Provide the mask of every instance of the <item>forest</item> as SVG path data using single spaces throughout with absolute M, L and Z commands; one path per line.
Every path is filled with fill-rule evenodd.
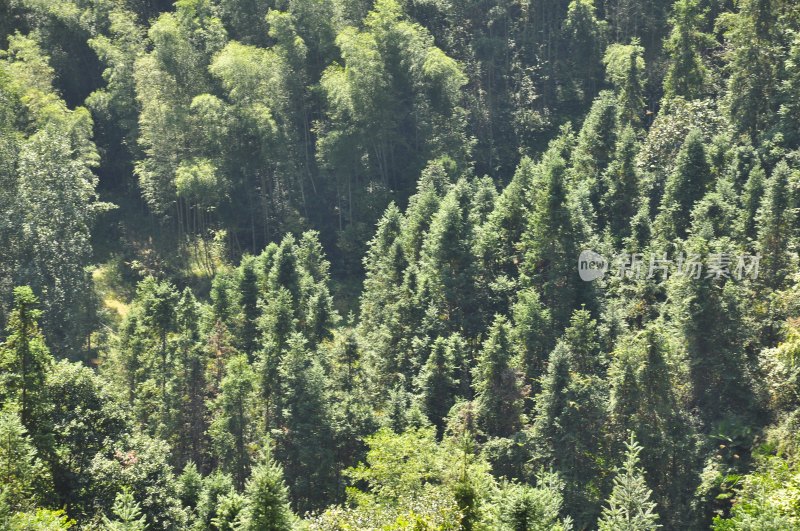
M 792 0 L 147 0 L 0 0 L 0 530 L 173 531 L 509 531 L 800 530 L 800 3 Z

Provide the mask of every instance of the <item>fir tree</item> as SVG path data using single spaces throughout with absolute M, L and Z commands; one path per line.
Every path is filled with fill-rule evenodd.
M 2 398 L 4 402 L 17 401 L 20 409 L 20 420 L 30 433 L 38 435 L 44 427 L 44 404 L 42 394 L 46 372 L 53 361 L 37 322 L 43 313 L 37 307 L 39 301 L 28 286 L 14 289 L 14 306 L 8 322 L 6 340 L 0 347 L 0 374 L 3 384 Z
M 547 358 L 554 345 L 552 321 L 548 309 L 544 307 L 537 292 L 532 288 L 527 288 L 517 293 L 517 301 L 512 308 L 513 322 L 512 337 L 514 344 L 520 354 L 521 364 L 524 375 L 524 385 L 533 385 L 544 374 Z
M 665 48 L 671 60 L 664 81 L 664 88 L 665 98 L 682 97 L 690 100 L 704 95 L 708 81 L 709 75 L 701 54 L 715 44 L 713 37 L 702 32 L 704 13 L 698 0 L 679 0 L 673 4 L 672 30 L 665 42 Z
M 791 275 L 790 253 L 793 233 L 797 218 L 796 208 L 791 197 L 790 188 L 791 171 L 785 162 L 781 162 L 775 168 L 766 183 L 763 197 L 756 217 L 758 238 L 757 243 L 758 250 L 761 256 L 759 267 L 759 277 L 764 284 L 771 288 L 779 288 L 783 286 L 785 279 Z
M 565 163 L 560 153 L 560 143 L 556 142 L 544 155 L 540 165 L 539 175 L 533 184 L 532 212 L 527 220 L 523 243 L 525 256 L 522 269 L 528 280 L 540 293 L 543 304 L 550 310 L 556 327 L 565 326 L 573 309 L 580 299 L 585 286 L 580 286 L 572 265 L 578 253 L 581 240 L 581 225 L 573 210 L 573 203 L 569 198 Z
M 512 364 L 513 351 L 510 344 L 510 328 L 505 318 L 497 315 L 480 353 L 473 377 L 476 391 L 476 416 L 478 425 L 489 436 L 508 437 L 514 434 L 521 426 L 524 395 L 525 391 L 520 384 L 518 375 Z
M 293 505 L 300 512 L 312 510 L 332 501 L 336 493 L 333 447 L 333 434 L 331 429 L 328 396 L 325 389 L 325 375 L 319 362 L 305 346 L 305 339 L 297 333 L 290 338 L 286 353 L 280 363 L 281 395 L 282 410 L 278 426 L 279 434 L 276 438 L 276 455 L 284 466 L 287 481 L 291 488 Z
M 615 477 L 613 489 L 598 525 L 601 531 L 615 531 L 619 530 L 634 531 L 651 531 L 662 527 L 657 523 L 659 518 L 655 510 L 657 505 L 650 500 L 651 492 L 645 481 L 644 472 L 639 466 L 639 455 L 643 449 L 637 443 L 635 437 L 631 435 L 630 441 L 626 443 L 627 450 L 624 463 Z
M 606 77 L 615 86 L 619 108 L 619 117 L 622 125 L 640 126 L 645 107 L 644 93 L 645 87 L 645 74 L 644 49 L 635 38 L 629 45 L 625 45 L 617 43 L 611 45 L 607 48 L 603 61 L 606 66 Z
M 255 395 L 255 375 L 247 362 L 246 356 L 239 354 L 229 359 L 225 368 L 225 374 L 220 387 L 220 394 L 210 406 L 215 416 L 209 428 L 215 454 L 224 470 L 232 475 L 237 488 L 243 488 L 249 473 L 252 460 L 251 446 L 254 440 L 256 431 L 253 403 Z
M 241 529 L 253 531 L 288 531 L 293 528 L 294 517 L 289 506 L 288 491 L 283 479 L 283 469 L 270 456 L 265 446 L 264 454 L 259 458 L 259 462 L 253 469 L 244 490 L 245 502 L 243 517 L 244 524 Z
M 241 309 L 241 314 L 238 333 L 239 347 L 241 351 L 248 355 L 248 359 L 252 362 L 257 348 L 258 333 L 257 324 L 260 313 L 258 305 L 258 282 L 256 270 L 256 259 L 247 255 L 242 259 L 239 269 L 237 283 L 238 305 Z
M 473 252 L 475 229 L 469 208 L 469 201 L 472 188 L 466 181 L 462 180 L 453 186 L 445 197 L 432 221 L 423 246 L 421 258 L 421 281 L 432 306 L 436 312 L 443 316 L 450 331 L 463 330 L 470 334 L 477 330 L 480 324 L 480 312 L 475 311 L 476 283 L 476 261 Z
M 609 91 L 602 91 L 594 101 L 579 132 L 575 149 L 570 161 L 572 166 L 570 171 L 575 182 L 582 186 L 582 191 L 594 212 L 599 212 L 601 208 L 601 201 L 608 192 L 606 181 L 601 178 L 612 160 L 616 150 L 618 133 L 618 107 L 616 99 L 613 93 Z
M 675 168 L 668 178 L 656 224 L 661 236 L 668 242 L 675 237 L 685 238 L 689 227 L 689 215 L 695 203 L 701 199 L 708 190 L 709 184 L 712 177 L 711 170 L 707 157 L 702 133 L 696 129 L 691 131 L 685 140 L 678 155 Z
M 632 128 L 628 127 L 622 131 L 616 149 L 614 159 L 603 176 L 605 194 L 601 202 L 602 207 L 598 221 L 598 225 L 601 229 L 608 226 L 614 242 L 618 245 L 630 235 L 631 221 L 638 209 L 639 195 L 639 180 L 636 164 L 637 147 L 636 136 Z
M 129 489 L 124 489 L 117 494 L 112 510 L 116 518 L 113 521 L 104 516 L 103 523 L 103 529 L 106 531 L 145 531 L 148 527 L 146 522 L 146 518 L 142 514 L 140 506 Z
M 449 357 L 452 353 L 448 346 L 449 341 L 443 337 L 439 337 L 434 342 L 427 360 L 420 372 L 416 384 L 420 392 L 422 410 L 437 429 L 439 436 L 444 432 L 444 420 L 455 401 L 455 395 L 458 383 L 454 376 L 454 360 Z

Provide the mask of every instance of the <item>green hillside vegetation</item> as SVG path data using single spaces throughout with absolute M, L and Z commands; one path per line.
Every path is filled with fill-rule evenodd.
M 363 531 L 800 530 L 800 4 L 788 0 L 224 0 L 0 0 L 0 530 Z M 584 280 L 586 250 L 606 262 L 594 281 Z

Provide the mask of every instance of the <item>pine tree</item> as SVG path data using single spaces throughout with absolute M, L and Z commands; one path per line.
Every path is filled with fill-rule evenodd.
M 112 510 L 115 516 L 115 520 L 111 520 L 106 517 L 103 518 L 103 529 L 106 531 L 145 531 L 148 527 L 146 522 L 146 518 L 142 514 L 140 506 L 129 489 L 124 489 L 117 494 Z
M 4 402 L 15 401 L 19 404 L 21 421 L 28 431 L 36 437 L 45 426 L 44 405 L 42 394 L 46 374 L 53 361 L 38 325 L 38 321 L 43 312 L 37 308 L 39 300 L 28 286 L 14 288 L 14 306 L 9 319 L 6 332 L 7 336 L 5 342 L 0 347 L 0 377 L 4 385 L 1 397 Z
M 628 126 L 623 131 L 617 144 L 614 159 L 603 176 L 605 194 L 602 200 L 598 226 L 602 229 L 608 226 L 614 242 L 617 246 L 630 235 L 631 221 L 637 212 L 639 200 L 639 179 L 635 160 L 638 150 L 635 132 Z
M 288 490 L 284 482 L 282 468 L 270 456 L 266 446 L 258 463 L 253 469 L 244 490 L 245 500 L 245 505 L 243 517 L 244 524 L 242 529 L 248 531 L 290 531 L 293 527 L 294 517 L 289 506 L 288 495 Z
M 645 107 L 644 93 L 645 85 L 645 74 L 644 49 L 635 38 L 629 45 L 625 45 L 617 43 L 610 45 L 607 49 L 603 61 L 606 66 L 606 76 L 615 87 L 619 108 L 619 116 L 621 125 L 640 126 Z
M 651 531 L 661 527 L 658 523 L 659 517 L 655 510 L 657 505 L 650 500 L 652 492 L 647 486 L 645 481 L 644 472 L 639 466 L 639 455 L 643 449 L 637 443 L 635 437 L 631 434 L 630 441 L 626 443 L 627 450 L 624 463 L 615 477 L 613 489 L 598 525 L 600 531 Z
M 449 340 L 443 337 L 438 337 L 434 342 L 427 360 L 417 378 L 416 385 L 420 393 L 422 410 L 436 427 L 439 436 L 443 435 L 445 419 L 455 401 L 455 396 L 457 388 L 457 380 L 454 376 L 454 360 L 449 356 L 453 353 L 448 347 Z
M 258 280 L 256 270 L 256 258 L 246 255 L 242 260 L 238 271 L 237 302 L 241 312 L 239 327 L 237 334 L 239 342 L 239 349 L 248 356 L 249 362 L 253 361 L 257 347 L 258 333 L 257 324 L 260 313 L 258 305 Z
M 675 168 L 668 178 L 656 223 L 660 236 L 670 242 L 674 237 L 685 238 L 689 227 L 690 213 L 695 203 L 701 199 L 708 190 L 710 181 L 712 177 L 711 170 L 704 145 L 704 139 L 702 133 L 696 129 L 690 132 L 678 154 Z
M 281 383 L 281 415 L 278 426 L 275 455 L 283 465 L 287 481 L 291 489 L 293 506 L 301 513 L 314 509 L 331 502 L 336 494 L 336 475 L 333 451 L 333 433 L 331 428 L 328 395 L 325 388 L 325 375 L 319 362 L 307 348 L 303 337 L 296 333 L 290 338 L 288 347 L 279 367 Z
M 488 436 L 499 437 L 509 437 L 520 429 L 525 389 L 521 386 L 518 375 L 512 364 L 513 350 L 510 343 L 510 328 L 505 317 L 497 316 L 489 331 L 488 337 L 484 343 L 473 376 L 476 393 L 476 416 L 478 425 Z
M 229 359 L 225 367 L 225 375 L 221 382 L 219 395 L 210 406 L 214 414 L 209 430 L 213 445 L 214 455 L 218 458 L 223 469 L 232 475 L 237 488 L 243 488 L 249 473 L 252 459 L 250 447 L 256 436 L 256 420 L 253 402 L 255 397 L 255 375 L 247 362 L 246 356 L 239 354 Z
M 702 32 L 704 13 L 698 0 L 679 0 L 673 4 L 672 28 L 671 32 L 665 43 L 665 48 L 671 60 L 664 81 L 664 93 L 666 98 L 682 97 L 688 99 L 698 98 L 704 95 L 708 81 L 709 75 L 703 61 L 702 53 L 716 45 L 713 37 Z
M 524 375 L 524 384 L 533 386 L 544 373 L 546 364 L 547 358 L 554 345 L 554 332 L 549 310 L 544 307 L 537 292 L 531 287 L 518 292 L 517 300 L 512 309 L 513 320 L 512 339 L 517 350 L 520 354 L 521 364 Z
M 775 168 L 766 183 L 763 197 L 756 217 L 757 233 L 757 247 L 761 256 L 758 275 L 761 283 L 769 287 L 775 289 L 782 287 L 786 279 L 791 276 L 790 250 L 795 226 L 797 219 L 797 210 L 792 200 L 789 187 L 792 174 L 786 162 L 782 161 Z
M 579 280 L 572 265 L 579 253 L 579 248 L 582 238 L 582 227 L 576 216 L 573 202 L 569 198 L 565 162 L 560 153 L 564 139 L 554 142 L 543 157 L 537 177 L 533 184 L 532 210 L 527 221 L 522 245 L 525 252 L 522 270 L 530 283 L 540 294 L 543 303 L 551 312 L 554 324 L 557 328 L 565 326 L 574 308 L 579 302 L 586 287 L 578 284 Z

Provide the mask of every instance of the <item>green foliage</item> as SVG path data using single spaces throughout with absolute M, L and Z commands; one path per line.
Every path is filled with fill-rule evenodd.
M 519 376 L 511 363 L 513 351 L 509 339 L 509 326 L 505 318 L 498 316 L 492 326 L 479 356 L 473 377 L 476 393 L 476 419 L 479 425 L 488 436 L 508 437 L 521 428 L 524 390 L 519 380 Z
M 0 527 L 15 529 L 408 529 L 613 529 L 791 529 L 797 523 L 798 296 L 797 215 L 800 168 L 800 18 L 793 2 L 671 0 L 444 1 L 354 0 L 125 0 L 0 0 L 0 408 Z M 575 269 L 580 252 L 590 249 L 609 259 L 605 276 L 585 283 Z M 758 278 L 734 278 L 739 255 L 760 255 Z M 670 274 L 648 274 L 649 258 L 673 260 Z M 639 277 L 619 275 L 623 258 L 640 263 Z M 731 275 L 707 274 L 727 258 Z M 705 265 L 700 272 L 686 270 L 687 259 Z
M 685 238 L 688 230 L 688 215 L 695 203 L 701 199 L 708 190 L 711 174 L 702 133 L 698 130 L 694 130 L 689 133 L 677 157 L 675 168 L 667 180 L 656 225 L 666 242 L 675 237 Z
M 145 531 L 147 527 L 144 517 L 138 504 L 129 490 L 124 489 L 116 496 L 112 510 L 115 516 L 115 521 L 104 517 L 103 528 L 108 531 Z
M 14 307 L 9 318 L 6 341 L 0 347 L 0 359 L 2 363 L 3 393 L 3 401 L 13 401 L 19 404 L 21 420 L 28 430 L 36 430 L 44 419 L 42 392 L 46 372 L 52 362 L 52 358 L 43 338 L 38 322 L 43 312 L 37 308 L 39 301 L 28 286 L 14 289 Z
M 664 80 L 664 88 L 665 98 L 682 97 L 688 99 L 696 98 L 703 95 L 707 89 L 709 81 L 709 73 L 704 61 L 703 52 L 713 47 L 715 43 L 712 36 L 702 32 L 703 21 L 705 14 L 702 10 L 701 3 L 696 0 L 678 0 L 673 7 L 674 12 L 672 21 L 673 27 L 669 36 L 665 42 L 665 48 L 671 59 L 670 65 Z
M 46 467 L 39 456 L 17 413 L 6 407 L 0 414 L 0 478 L 2 482 L 0 489 L 0 497 L 6 511 L 15 512 L 21 512 L 33 509 L 38 497 L 48 494 L 52 480 Z
M 649 499 L 652 492 L 648 489 L 642 469 L 638 466 L 640 454 L 642 450 L 632 435 L 629 441 L 625 443 L 627 448 L 624 464 L 620 468 L 614 480 L 614 486 L 599 523 L 599 530 L 654 530 L 661 526 L 657 523 L 659 518 L 655 510 L 657 505 Z
M 216 413 L 209 427 L 209 431 L 215 454 L 221 462 L 223 470 L 232 475 L 238 489 L 242 489 L 249 474 L 252 460 L 252 445 L 256 439 L 255 400 L 256 378 L 244 355 L 236 355 L 228 360 L 225 369 L 225 374 L 220 385 L 220 394 L 210 408 Z
M 559 516 L 562 508 L 562 497 L 559 491 L 560 486 L 555 476 L 540 476 L 539 481 L 540 485 L 536 487 L 522 484 L 510 484 L 503 489 L 500 500 L 500 529 L 512 531 L 536 531 L 540 530 L 559 531 L 566 531 L 573 528 L 569 518 L 561 520 Z
M 244 529 L 256 531 L 287 531 L 293 528 L 294 518 L 288 503 L 288 490 L 283 481 L 283 472 L 280 465 L 276 464 L 269 455 L 265 454 L 254 468 L 245 488 L 245 504 Z
M 606 67 L 606 76 L 616 89 L 621 123 L 635 126 L 640 124 L 645 106 L 644 94 L 645 82 L 645 75 L 644 48 L 636 40 L 628 45 L 615 43 L 609 46 L 606 51 L 603 61 Z

